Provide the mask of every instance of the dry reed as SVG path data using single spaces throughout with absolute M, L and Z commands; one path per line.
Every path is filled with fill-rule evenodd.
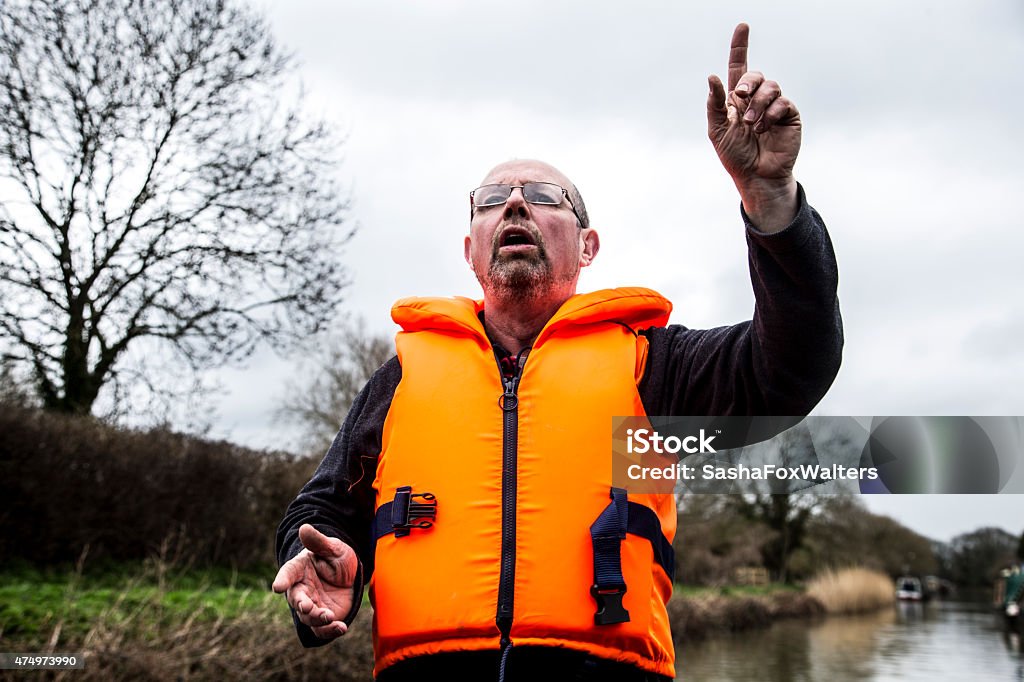
M 895 599 L 893 582 L 886 574 L 862 568 L 847 568 L 838 570 L 829 570 L 816 576 L 808 585 L 807 593 L 822 603 L 829 614 L 846 614 L 863 613 L 879 609 L 891 605 Z

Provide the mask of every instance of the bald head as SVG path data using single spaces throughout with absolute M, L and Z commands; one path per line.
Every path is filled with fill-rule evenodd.
M 569 199 L 579 217 L 583 229 L 590 228 L 589 219 L 584 202 L 581 195 L 576 187 L 565 174 L 550 164 L 536 159 L 516 159 L 497 164 L 481 181 L 481 185 L 505 183 L 509 177 L 515 176 L 529 178 L 529 181 L 544 182 L 552 182 L 567 190 Z

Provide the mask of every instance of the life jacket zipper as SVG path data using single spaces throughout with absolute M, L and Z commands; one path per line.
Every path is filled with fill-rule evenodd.
M 517 359 L 515 376 L 507 377 L 502 373 L 503 392 L 499 399 L 503 414 L 502 491 L 502 532 L 500 578 L 496 616 L 496 624 L 501 634 L 500 646 L 504 661 L 507 649 L 511 646 L 510 633 L 513 619 L 516 547 L 517 448 L 518 444 L 518 387 L 523 369 Z

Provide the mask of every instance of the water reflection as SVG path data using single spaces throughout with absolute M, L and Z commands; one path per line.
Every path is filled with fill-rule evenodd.
M 783 621 L 769 629 L 713 638 L 705 642 L 677 647 L 679 680 L 696 681 L 743 680 L 776 681 L 834 680 L 838 682 L 857 680 L 889 681 L 922 680 L 1024 680 L 1024 660 L 1020 635 L 1001 632 L 999 622 L 985 605 L 954 603 L 906 603 L 868 616 L 828 618 L 817 622 Z
M 1011 655 L 1016 657 L 1017 661 L 1016 679 L 1024 682 L 1024 637 L 1018 632 L 1012 632 L 1004 630 L 1003 635 L 1004 643 Z

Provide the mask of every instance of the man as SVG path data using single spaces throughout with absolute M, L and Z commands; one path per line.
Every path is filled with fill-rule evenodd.
M 539 161 L 519 160 L 497 165 L 471 195 L 471 223 L 464 254 L 481 285 L 484 299 L 406 299 L 395 304 L 399 355 L 381 368 L 359 396 L 321 466 L 290 506 L 278 532 L 279 571 L 273 590 L 286 593 L 303 645 L 316 646 L 343 635 L 359 607 L 364 579 L 373 574 L 375 673 L 379 679 L 523 679 L 536 673 L 557 679 L 664 680 L 674 676 L 674 653 L 665 608 L 672 587 L 671 540 L 676 526 L 672 495 L 631 495 L 610 485 L 611 415 L 805 415 L 824 394 L 838 370 L 842 341 L 835 260 L 825 227 L 791 174 L 800 145 L 800 115 L 775 82 L 746 67 L 748 27 L 741 23 L 732 37 L 727 92 L 716 75 L 709 78 L 708 133 L 741 196 L 757 306 L 753 321 L 708 331 L 665 326 L 672 306 L 652 290 L 631 288 L 575 295 L 579 272 L 594 261 L 601 246 L 576 187 L 558 169 Z
M 1006 628 L 1011 631 L 1021 631 L 1021 607 L 1024 602 L 1024 564 L 1017 564 L 1002 572 L 999 588 L 1000 597 L 997 605 L 1004 612 Z

